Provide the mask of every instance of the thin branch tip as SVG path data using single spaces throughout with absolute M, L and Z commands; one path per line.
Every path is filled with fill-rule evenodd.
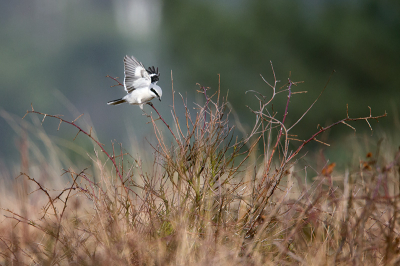
M 78 116 L 75 120 L 72 121 L 72 123 L 75 123 L 78 119 L 84 115 L 83 112 L 82 114 Z

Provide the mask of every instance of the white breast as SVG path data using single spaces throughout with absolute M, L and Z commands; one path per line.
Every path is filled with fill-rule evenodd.
M 141 104 L 149 101 L 153 99 L 154 98 L 147 87 L 145 88 L 140 88 L 133 91 L 125 96 L 124 99 L 130 104 Z

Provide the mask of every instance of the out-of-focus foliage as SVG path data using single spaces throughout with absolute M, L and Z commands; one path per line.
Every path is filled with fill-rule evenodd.
M 316 127 L 316 123 L 324 123 L 323 118 L 328 113 L 335 119 L 345 112 L 345 104 L 350 103 L 350 110 L 358 114 L 366 110 L 368 105 L 376 111 L 391 110 L 390 102 L 395 103 L 395 99 L 400 100 L 398 91 L 400 62 L 400 27 L 399 4 L 392 2 L 380 2 L 370 1 L 351 3 L 344 1 L 326 1 L 322 3 L 307 1 L 296 1 L 296 4 L 288 1 L 249 1 L 231 11 L 222 6 L 218 8 L 202 2 L 182 1 L 171 1 L 175 4 L 167 4 L 165 10 L 168 30 L 166 34 L 171 46 L 168 55 L 185 68 L 185 79 L 192 79 L 192 66 L 198 69 L 200 78 L 215 86 L 215 73 L 221 73 L 223 89 L 230 89 L 230 98 L 237 111 L 246 112 L 244 104 L 244 91 L 252 89 L 261 90 L 269 88 L 263 86 L 259 74 L 271 79 L 269 60 L 273 62 L 278 77 L 284 81 L 290 70 L 294 81 L 305 80 L 304 84 L 299 86 L 299 90 L 305 90 L 316 97 L 325 85 L 332 70 L 337 70 L 328 86 L 328 90 L 316 106 L 313 115 L 314 121 L 309 121 L 308 126 Z M 310 103 L 313 97 L 304 97 L 298 96 L 298 103 L 293 111 L 300 114 Z M 248 94 L 245 103 L 250 105 L 254 98 Z

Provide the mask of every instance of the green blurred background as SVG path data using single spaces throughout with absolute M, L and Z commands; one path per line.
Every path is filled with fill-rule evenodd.
M 303 1 L 185 0 L 104 0 L 88 1 L 21 0 L 17 1 L 0 1 L 0 109 L 21 118 L 32 103 L 36 110 L 51 114 L 62 114 L 71 121 L 80 113 L 85 113 L 86 120 L 92 123 L 101 142 L 106 144 L 106 149 L 111 149 L 110 141 L 128 143 L 132 133 L 141 144 L 145 136 L 151 135 L 152 127 L 137 106 L 107 106 L 106 102 L 124 96 L 122 87 L 109 88 L 115 83 L 105 75 L 123 77 L 123 56 L 134 55 L 146 66 L 158 66 L 161 73 L 159 84 L 163 89 L 163 101 L 154 103 L 166 120 L 171 123 L 171 70 L 174 78 L 174 89 L 187 97 L 190 103 L 200 98 L 196 95 L 197 83 L 216 89 L 218 85 L 218 74 L 221 74 L 221 89 L 224 95 L 229 91 L 229 100 L 246 128 L 250 128 L 254 120 L 246 105 L 257 107 L 257 102 L 253 95 L 244 91 L 255 90 L 270 96 L 271 90 L 261 79 L 260 73 L 272 84 L 271 60 L 281 87 L 290 75 L 293 81 L 305 81 L 294 89 L 309 92 L 292 97 L 287 124 L 297 120 L 316 98 L 327 82 L 332 71 L 336 71 L 322 97 L 294 132 L 302 139 L 316 131 L 317 124 L 324 125 L 345 117 L 348 102 L 351 116 L 369 115 L 368 105 L 372 108 L 374 116 L 388 111 L 389 116 L 378 124 L 372 121 L 374 129 L 392 130 L 400 98 L 400 1 Z M 17 135 L 5 118 L 0 118 L 0 161 L 10 167 L 19 163 Z M 50 134 L 71 139 L 76 133 L 63 124 L 63 130 L 56 132 L 58 123 L 46 121 Z M 274 107 L 281 114 L 286 95 L 278 96 Z M 344 126 L 330 134 L 333 138 L 341 133 L 349 134 L 352 130 Z M 361 132 L 369 130 L 366 123 L 352 124 Z

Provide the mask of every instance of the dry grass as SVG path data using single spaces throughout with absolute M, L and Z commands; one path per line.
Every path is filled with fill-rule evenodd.
M 321 127 L 307 139 L 300 142 L 291 133 L 307 112 L 291 126 L 285 124 L 295 83 L 290 81 L 278 90 L 276 78 L 270 88 L 273 96 L 267 97 L 258 92 L 254 94 L 259 103 L 259 110 L 251 110 L 255 117 L 254 127 L 241 138 L 237 137 L 229 120 L 231 112 L 226 99 L 220 95 L 220 90 L 213 91 L 200 86 L 200 93 L 204 94 L 205 105 L 196 104 L 195 113 L 191 113 L 183 96 L 178 101 L 185 109 L 184 116 L 178 117 L 175 110 L 175 98 L 172 106 L 173 126 L 149 116 L 154 129 L 153 164 L 145 166 L 140 158 L 134 158 L 120 146 L 109 152 L 94 136 L 91 129 L 85 130 L 73 121 L 31 110 L 26 114 L 39 114 L 45 119 L 55 118 L 74 127 L 90 141 L 95 142 L 96 152 L 89 154 L 95 167 L 90 169 L 72 170 L 78 167 L 71 167 L 56 176 L 45 169 L 31 172 L 28 165 L 16 181 L 21 189 L 19 194 L 7 194 L 7 197 L 19 198 L 19 204 L 1 203 L 3 219 L 0 224 L 0 256 L 4 265 L 280 265 L 288 264 L 293 265 L 394 265 L 399 263 L 399 151 L 394 156 L 382 151 L 381 144 L 356 166 L 342 173 L 335 169 L 335 164 L 327 164 L 313 176 L 298 164 L 307 144 L 329 128 L 336 125 L 358 120 L 376 120 L 387 115 L 356 118 L 347 117 L 325 128 Z M 277 94 L 288 94 L 284 115 L 273 113 L 271 105 Z M 68 175 L 67 184 L 48 183 L 47 179 L 59 179 L 60 174 Z

